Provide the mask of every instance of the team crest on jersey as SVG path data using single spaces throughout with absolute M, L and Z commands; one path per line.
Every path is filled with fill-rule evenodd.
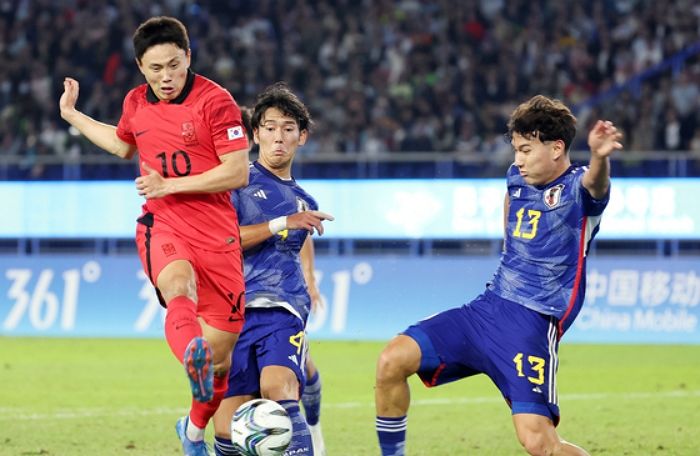
M 181 128 L 181 133 L 184 143 L 189 146 L 197 145 L 198 142 L 195 130 L 194 123 L 189 121 L 182 123 Z
M 177 251 L 175 247 L 172 243 L 167 243 L 162 245 L 162 250 L 165 256 L 171 256 L 177 253 Z
M 544 191 L 544 202 L 547 207 L 552 208 L 556 207 L 559 203 L 561 199 L 561 195 L 564 188 L 564 184 L 559 184 Z
M 310 208 L 308 204 L 304 199 L 297 197 L 297 212 L 300 212 L 309 210 Z

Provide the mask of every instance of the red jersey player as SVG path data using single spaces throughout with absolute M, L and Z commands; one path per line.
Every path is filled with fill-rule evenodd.
M 139 254 L 145 271 L 156 288 L 162 304 L 167 307 L 165 334 L 171 350 L 184 365 L 192 386 L 193 400 L 189 415 L 180 419 L 176 427 L 186 455 L 205 455 L 209 453 L 203 440 L 205 428 L 226 391 L 232 349 L 243 326 L 244 314 L 244 283 L 237 215 L 230 201 L 230 191 L 248 184 L 248 146 L 239 108 L 228 91 L 190 70 L 191 53 L 186 29 L 179 20 L 168 17 L 153 17 L 139 26 L 133 38 L 137 66 L 147 82 L 130 91 L 124 99 L 122 116 L 117 127 L 99 122 L 75 109 L 79 86 L 77 80 L 66 78 L 59 104 L 62 117 L 98 146 L 119 157 L 130 159 L 138 149 L 141 174 L 136 180 L 136 189 L 146 199 L 142 215 L 138 220 L 136 238 Z

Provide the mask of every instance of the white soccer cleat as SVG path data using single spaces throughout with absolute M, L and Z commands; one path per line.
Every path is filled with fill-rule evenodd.
M 326 451 L 320 422 L 315 425 L 308 425 L 309 430 L 311 435 L 314 453 L 314 456 L 326 456 Z

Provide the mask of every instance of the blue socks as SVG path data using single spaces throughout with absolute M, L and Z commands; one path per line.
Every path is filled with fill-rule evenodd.
M 384 417 L 376 416 L 376 427 L 382 456 L 405 456 L 405 446 L 407 422 L 407 416 L 397 417 Z
M 232 441 L 228 439 L 216 436 L 214 446 L 216 456 L 238 456 L 241 454 L 233 448 Z
M 301 400 L 303 405 L 307 423 L 312 426 L 317 424 L 320 418 L 321 396 L 321 380 L 318 371 L 316 371 L 313 377 L 307 379 Z
M 292 454 L 296 456 L 311 456 L 314 454 L 313 449 L 311 435 L 304 417 L 301 413 L 298 401 L 290 400 L 279 401 L 279 403 L 285 408 L 292 422 L 293 429 L 293 433 L 291 442 L 285 453 Z

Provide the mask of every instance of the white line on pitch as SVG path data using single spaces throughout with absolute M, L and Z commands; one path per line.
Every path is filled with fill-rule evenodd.
M 126 408 L 118 409 L 104 408 L 70 409 L 49 413 L 28 413 L 17 407 L 0 407 L 0 420 L 23 420 L 34 421 L 72 419 L 113 416 L 126 416 L 178 415 L 186 412 L 185 408 L 161 407 L 145 409 Z M 679 398 L 700 397 L 700 390 L 675 390 L 662 392 L 598 393 L 587 393 L 560 395 L 560 402 L 575 401 L 603 400 L 612 398 L 629 400 L 659 398 Z M 412 401 L 410 406 L 427 406 L 463 404 L 498 403 L 504 402 L 500 396 L 495 395 L 487 397 L 473 397 L 424 399 Z M 375 405 L 371 402 L 356 402 L 324 403 L 322 408 L 335 409 L 345 409 L 371 407 Z

